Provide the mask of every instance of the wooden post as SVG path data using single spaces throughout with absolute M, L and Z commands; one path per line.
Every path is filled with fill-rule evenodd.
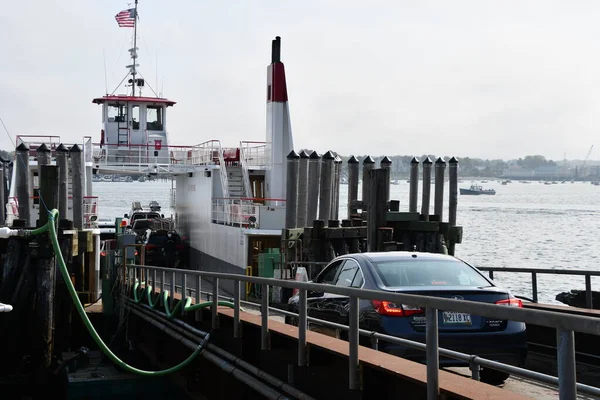
M 347 207 L 348 213 L 348 219 L 351 219 L 353 215 L 357 214 L 357 209 L 352 207 L 352 203 L 357 199 L 358 194 L 359 172 L 359 161 L 355 156 L 351 156 L 347 162 L 348 166 L 348 203 Z
M 392 161 L 389 157 L 385 156 L 380 162 L 380 166 L 381 168 L 390 170 L 390 174 L 388 174 L 387 190 L 385 191 L 387 192 L 386 201 L 390 201 L 390 195 L 391 175 L 391 169 Z
M 422 201 L 421 214 L 424 221 L 429 221 L 430 202 L 431 192 L 431 171 L 432 163 L 431 158 L 427 157 L 422 161 L 423 167 L 423 176 Z
M 319 206 L 319 219 L 326 221 L 330 219 L 332 207 L 334 171 L 334 164 L 335 158 L 332 152 L 329 151 L 323 155 L 321 166 L 321 174 Z
M 321 157 L 315 150 L 309 155 L 308 178 L 308 187 L 311 189 L 308 191 L 307 208 L 307 214 L 306 219 L 307 223 L 312 225 L 312 222 L 317 219 L 318 213 L 319 192 L 321 169 Z
M 38 237 L 39 251 L 36 292 L 36 301 L 35 312 L 39 335 L 34 335 L 39 341 L 39 366 L 38 377 L 42 382 L 46 381 L 48 371 L 52 364 L 54 341 L 54 315 L 55 293 L 55 256 L 47 233 Z M 40 165 L 40 212 L 39 217 L 40 227 L 48 222 L 48 211 L 58 207 L 58 166 Z
M 307 226 L 307 206 L 309 189 L 308 191 L 309 155 L 304 150 L 299 153 L 298 182 L 298 193 L 296 226 L 300 228 Z
M 2 181 L 0 183 L 0 226 L 4 226 L 6 219 L 5 210 L 6 212 L 6 203 L 4 200 L 6 196 L 5 195 L 5 186 L 4 179 L 6 166 L 4 162 L 0 162 L 0 168 L 1 166 L 0 174 L 0 178 L 2 178 Z
M 377 234 L 378 228 L 386 226 L 387 201 L 386 197 L 386 186 L 389 176 L 390 170 L 386 169 L 372 169 L 369 174 L 370 176 L 369 180 L 370 186 L 370 195 L 368 207 L 367 237 L 368 243 L 368 251 L 373 252 L 377 251 Z
M 295 228 L 297 223 L 296 219 L 297 215 L 298 187 L 298 170 L 299 156 L 293 149 L 287 156 L 287 177 L 286 182 L 287 186 L 286 191 L 286 223 L 285 225 L 286 229 Z
M 58 203 L 59 215 L 61 219 L 68 219 L 68 174 L 69 170 L 68 159 L 68 149 L 62 143 L 56 148 L 57 154 L 57 164 L 59 168 L 59 201 Z
M 448 224 L 451 229 L 456 226 L 457 218 L 458 186 L 458 160 L 453 156 L 449 161 L 449 217 Z M 455 251 L 455 240 L 451 234 L 450 238 L 449 243 L 448 253 L 454 257 Z
M 363 210 L 361 211 L 366 211 L 368 208 L 370 184 L 370 171 L 374 168 L 375 162 L 371 156 L 367 156 L 363 161 L 363 169 L 362 174 L 363 178 L 362 183 L 362 197 L 361 199 L 363 203 Z
M 76 144 L 71 147 L 70 152 L 72 179 L 72 187 L 73 205 L 72 209 L 73 213 L 73 223 L 75 229 L 83 229 L 83 204 L 84 182 L 84 173 L 82 153 L 80 147 Z
M 444 190 L 445 178 L 445 173 L 446 163 L 441 157 L 436 160 L 435 166 L 435 188 L 434 209 L 434 213 L 438 219 L 439 223 L 443 221 Z
M 19 219 L 24 221 L 26 227 L 31 226 L 30 212 L 31 210 L 31 202 L 29 176 L 29 148 L 25 143 L 21 143 L 16 149 L 16 155 L 14 167 L 17 168 L 15 185 L 16 189 L 16 194 L 18 203 Z
M 417 212 L 418 190 L 418 186 L 419 180 L 418 176 L 419 168 L 419 162 L 414 156 L 410 164 L 410 176 L 409 199 L 409 212 Z
M 334 161 L 334 178 L 332 192 L 333 196 L 332 197 L 332 207 L 331 214 L 330 218 L 332 219 L 339 220 L 339 195 L 341 175 L 342 161 L 341 157 L 337 154 Z

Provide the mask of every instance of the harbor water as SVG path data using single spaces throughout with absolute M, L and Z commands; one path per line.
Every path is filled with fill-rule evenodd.
M 475 266 L 600 270 L 600 243 L 598 239 L 600 211 L 600 188 L 587 182 L 561 183 L 546 185 L 538 182 L 522 183 L 515 181 L 503 186 L 498 180 L 481 184 L 486 188 L 493 188 L 498 193 L 494 196 L 459 196 L 457 222 L 464 229 L 463 242 L 456 246 L 456 256 Z M 111 219 L 129 212 L 132 201 L 141 201 L 143 205 L 155 199 L 162 205 L 165 216 L 175 215 L 175 211 L 170 207 L 171 181 L 128 182 L 94 182 L 94 194 L 99 196 L 100 217 Z M 558 303 L 555 299 L 556 294 L 573 289 L 585 289 L 584 277 L 557 275 L 538 275 L 539 302 Z M 531 297 L 531 274 L 495 273 L 495 280 L 512 290 L 515 294 Z M 400 211 L 408 211 L 409 184 L 405 180 L 391 186 L 391 199 L 400 200 Z M 340 189 L 340 218 L 347 216 L 347 185 L 342 185 Z M 600 291 L 600 278 L 592 278 L 592 288 Z M 446 200 L 443 220 L 447 221 L 448 212 Z M 468 187 L 471 182 L 460 182 L 458 187 Z M 444 192 L 447 198 L 448 188 L 447 184 Z

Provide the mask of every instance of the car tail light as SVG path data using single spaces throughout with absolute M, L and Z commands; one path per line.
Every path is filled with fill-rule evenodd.
M 522 308 L 522 300 L 512 297 L 509 298 L 504 300 L 495 301 L 497 302 L 494 304 L 509 306 Z
M 372 300 L 372 304 L 378 314 L 383 315 L 390 316 L 394 316 L 405 317 L 417 314 L 422 314 L 423 310 L 419 307 L 412 306 L 408 305 L 397 304 L 392 302 L 384 301 Z
M 146 250 L 152 250 L 158 248 L 158 246 L 156 245 L 150 244 L 148 244 L 145 246 Z
M 184 248 L 184 245 L 178 244 L 177 246 L 176 244 L 176 249 L 181 250 L 185 249 Z
M 103 251 L 99 254 L 103 257 L 106 256 L 106 252 L 104 251 Z

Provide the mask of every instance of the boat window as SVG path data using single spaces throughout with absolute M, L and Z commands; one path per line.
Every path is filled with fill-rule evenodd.
M 147 130 L 163 131 L 163 110 L 161 106 L 147 106 L 147 115 L 146 119 L 147 123 Z
M 124 104 L 120 104 L 108 104 L 108 122 L 127 122 L 127 108 Z
M 140 126 L 140 122 L 139 113 L 140 115 L 139 107 L 138 105 L 134 105 L 133 107 L 132 105 L 132 129 L 134 130 L 138 130 Z

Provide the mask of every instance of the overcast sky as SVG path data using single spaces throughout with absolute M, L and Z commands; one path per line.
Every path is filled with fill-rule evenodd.
M 343 154 L 433 154 L 505 159 L 540 153 L 551 159 L 582 158 L 600 136 L 600 1 L 505 0 L 501 1 L 371 1 L 335 0 L 274 1 L 246 0 L 212 1 L 140 0 L 139 45 L 141 72 L 153 89 L 164 88 L 163 95 L 179 103 L 169 109 L 168 124 L 171 144 L 192 145 L 211 139 L 220 139 L 224 145 L 234 145 L 241 140 L 264 140 L 265 122 L 266 65 L 270 62 L 270 43 L 276 35 L 282 36 L 282 60 L 286 66 L 294 140 L 297 148 L 331 149 Z M 65 142 L 73 142 L 88 134 L 99 142 L 101 108 L 90 101 L 105 93 L 104 52 L 109 93 L 125 75 L 132 29 L 119 28 L 113 16 L 129 6 L 126 1 L 107 0 L 3 1 L 0 11 L 0 114 L 12 135 L 23 134 L 60 135 Z M 13 147 L 0 126 L 0 149 Z M 598 160 L 600 145 L 591 157 Z

